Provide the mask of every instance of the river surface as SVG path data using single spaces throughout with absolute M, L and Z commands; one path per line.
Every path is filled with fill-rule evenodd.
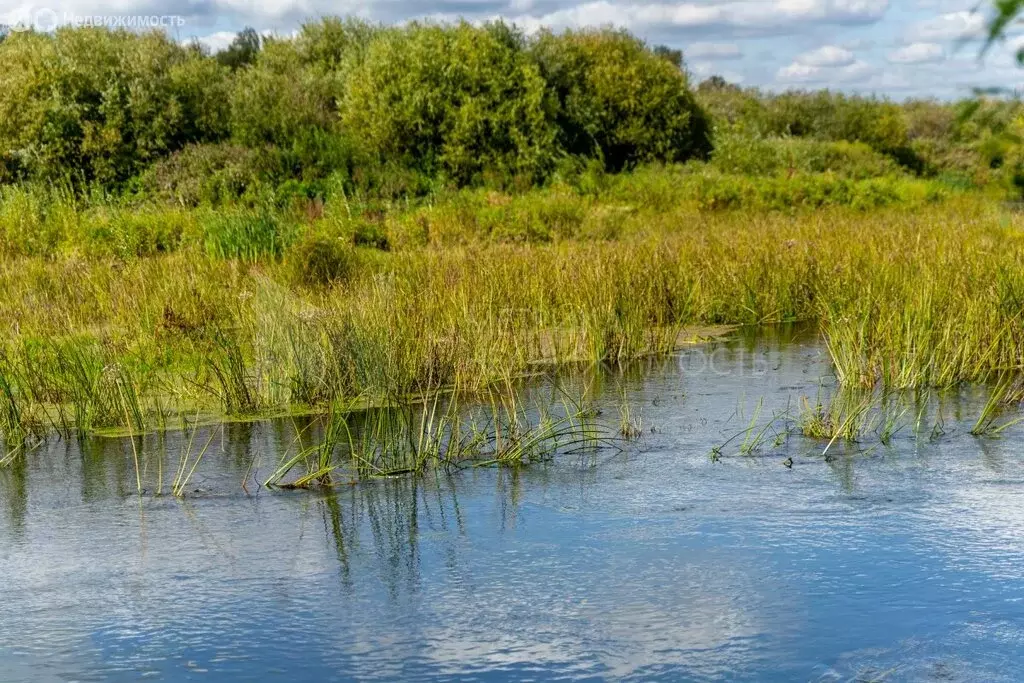
M 330 681 L 363 680 L 1019 681 L 1024 667 L 1024 439 L 1016 427 L 995 440 L 967 434 L 984 398 L 970 392 L 951 395 L 906 419 L 929 425 L 900 430 L 887 447 L 869 433 L 857 444 L 834 444 L 823 459 L 824 443 L 796 435 L 743 456 L 740 436 L 761 403 L 760 423 L 829 390 L 827 356 L 814 335 L 775 335 L 691 351 L 602 379 L 605 414 L 615 414 L 623 393 L 642 414 L 645 437 L 622 450 L 571 455 L 518 471 L 484 468 L 360 483 L 328 493 L 257 489 L 253 481 L 273 466 L 287 436 L 281 424 L 230 425 L 215 439 L 184 500 L 137 493 L 131 451 L 125 440 L 51 444 L 0 474 L 0 681 Z M 168 436 L 163 446 L 174 452 L 181 437 Z

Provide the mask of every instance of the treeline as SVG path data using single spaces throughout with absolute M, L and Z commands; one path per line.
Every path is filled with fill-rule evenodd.
M 65 183 L 77 188 L 163 193 L 184 203 L 230 198 L 262 184 L 292 184 L 298 192 L 321 193 L 325 185 L 391 195 L 426 192 L 435 187 L 485 184 L 515 188 L 541 184 L 563 169 L 596 164 L 612 172 L 643 162 L 677 162 L 706 157 L 711 151 L 711 125 L 691 92 L 678 52 L 654 50 L 626 32 L 613 30 L 545 32 L 529 37 L 505 23 L 386 27 L 349 19 L 328 18 L 305 24 L 293 38 L 264 37 L 246 29 L 227 50 L 213 55 L 198 45 L 181 45 L 160 32 L 141 34 L 96 28 L 59 29 L 53 33 L 11 33 L 0 44 L 0 183 L 30 182 Z
M 681 51 L 648 45 L 625 31 L 606 29 L 526 34 L 505 23 L 383 26 L 352 19 L 326 18 L 304 24 L 293 38 L 265 37 L 248 28 L 227 49 L 215 54 L 197 44 L 182 45 L 160 32 L 141 34 L 97 28 L 64 28 L 51 33 L 11 33 L 0 39 L 0 184 L 34 184 L 71 189 L 76 193 L 143 197 L 186 205 L 274 201 L 282 205 L 297 197 L 416 197 L 465 186 L 511 191 L 611 172 L 647 163 L 689 163 L 708 188 L 738 177 L 829 173 L 854 180 L 909 173 L 968 188 L 999 182 L 1019 191 L 1024 185 L 1024 158 L 1019 151 L 1024 119 L 1019 104 L 989 100 L 895 102 L 825 91 L 770 94 L 712 78 L 692 89 Z
M 715 161 L 735 172 L 754 172 L 780 153 L 797 164 L 806 155 L 844 157 L 867 174 L 882 172 L 884 164 L 906 173 L 978 186 L 1002 181 L 1019 191 L 1024 184 L 1024 157 L 1021 153 L 1021 142 L 1024 137 L 1024 108 L 1018 100 L 998 97 L 973 97 L 954 102 L 920 99 L 900 103 L 872 97 L 851 96 L 829 91 L 793 91 L 777 94 L 765 93 L 755 88 L 741 88 L 714 76 L 697 86 L 697 100 L 714 122 L 716 133 Z M 736 163 L 741 156 L 746 162 Z

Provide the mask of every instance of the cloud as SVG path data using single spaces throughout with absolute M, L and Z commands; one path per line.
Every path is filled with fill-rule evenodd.
M 684 47 L 684 54 L 687 58 L 700 59 L 716 59 L 720 60 L 739 59 L 743 57 L 743 53 L 738 45 L 733 43 L 719 43 L 697 42 Z
M 787 66 L 779 69 L 776 76 L 776 80 L 782 83 L 806 83 L 811 82 L 819 78 L 824 69 L 795 62 Z
M 869 23 L 879 20 L 889 8 L 889 0 L 727 0 L 715 3 L 699 2 L 656 2 L 621 4 L 603 0 L 596 0 L 541 14 L 525 14 L 509 18 L 531 31 L 541 27 L 600 26 L 609 24 L 639 30 L 654 28 L 662 30 L 669 28 L 725 28 L 755 30 L 768 30 L 808 23 Z
M 796 61 L 776 71 L 776 82 L 785 85 L 833 85 L 838 83 L 849 84 L 866 82 L 879 71 L 863 60 L 856 60 L 842 66 L 832 66 L 814 65 Z
M 888 62 L 899 64 L 916 64 L 942 62 L 945 58 L 945 51 L 943 47 L 936 43 L 927 43 L 922 42 L 911 44 L 890 52 L 887 56 Z
M 919 22 L 910 28 L 909 39 L 916 41 L 931 42 L 981 37 L 984 33 L 986 20 L 980 13 L 967 11 L 960 11 L 940 15 L 930 19 Z
M 801 55 L 796 58 L 796 63 L 801 65 L 813 67 L 831 67 L 846 66 L 854 63 L 855 59 L 854 53 L 844 48 L 833 45 L 826 45 Z
M 230 31 L 220 31 L 204 36 L 195 38 L 199 43 L 209 49 L 213 53 L 219 52 L 227 48 L 232 42 L 236 36 L 236 32 Z

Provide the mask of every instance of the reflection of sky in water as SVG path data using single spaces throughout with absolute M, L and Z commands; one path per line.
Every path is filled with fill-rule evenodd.
M 765 397 L 764 415 L 816 390 L 822 359 L 814 346 L 750 347 L 739 344 L 708 360 L 689 356 L 624 381 L 642 404 L 645 423 L 659 427 L 640 450 L 522 471 L 468 470 L 457 475 L 385 481 L 340 489 L 335 496 L 260 493 L 247 498 L 238 488 L 254 453 L 265 470 L 288 435 L 278 426 L 232 426 L 230 443 L 203 465 L 202 496 L 185 502 L 133 497 L 130 451 L 115 441 L 86 451 L 61 444 L 0 477 L 0 681 L 179 680 L 527 679 L 806 680 L 1013 680 L 1023 662 L 1024 492 L 1014 449 L 1022 432 L 994 442 L 967 437 L 947 413 L 947 435 L 932 444 L 903 431 L 892 448 L 822 462 L 819 445 L 795 438 L 779 454 L 709 463 L 708 450 L 745 425 L 758 398 Z M 792 471 L 779 465 L 786 454 L 796 461 Z M 962 406 L 970 419 L 973 397 Z

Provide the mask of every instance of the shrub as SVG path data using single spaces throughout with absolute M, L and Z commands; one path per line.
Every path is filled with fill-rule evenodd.
M 308 68 L 304 63 L 294 43 L 286 40 L 268 40 L 254 64 L 237 72 L 231 94 L 230 104 L 232 137 L 240 144 L 251 147 L 274 146 L 289 150 L 297 140 L 309 134 L 310 130 L 331 131 L 336 127 L 336 101 L 340 93 L 333 78 L 324 72 Z
M 626 32 L 605 29 L 601 30 L 568 31 L 561 34 L 542 32 L 532 48 L 541 73 L 556 96 L 559 143 L 570 154 L 602 158 L 609 170 L 620 170 L 630 165 L 647 161 L 678 161 L 705 157 L 711 150 L 709 121 L 689 90 L 685 73 L 673 63 L 653 53 L 643 42 Z
M 191 145 L 156 164 L 142 176 L 140 183 L 144 191 L 163 200 L 186 206 L 196 206 L 200 204 L 214 205 L 239 199 L 252 187 L 258 184 L 262 176 L 268 175 L 269 160 L 266 155 L 238 145 L 222 144 Z
M 886 151 L 904 147 L 909 143 L 906 119 L 899 105 L 885 100 L 845 95 L 824 90 L 815 92 L 788 92 L 765 99 L 763 131 L 767 135 L 805 137 L 836 141 L 862 142 L 879 151 Z
M 852 178 L 871 178 L 895 173 L 899 170 L 892 158 L 875 151 L 865 143 L 841 141 L 832 142 L 794 138 L 769 138 L 745 135 L 729 132 L 718 136 L 712 158 L 712 165 L 723 172 L 756 175 L 775 175 L 781 173 L 833 173 Z
M 190 143 L 216 140 L 225 130 L 224 86 L 226 71 L 195 48 L 183 47 L 161 32 L 143 34 L 88 28 L 61 28 L 53 34 L 19 33 L 0 43 L 0 157 L 5 174 L 47 180 L 70 179 L 79 184 L 94 182 L 110 187 L 120 185 L 150 163 Z
M 500 22 L 477 28 L 464 22 L 451 26 L 414 23 L 404 28 L 384 31 L 370 44 L 365 60 L 349 74 L 342 118 L 346 129 L 357 132 L 367 151 L 382 161 L 397 161 L 430 174 L 441 173 L 459 185 L 479 182 L 486 171 L 511 180 L 519 175 L 535 182 L 547 176 L 554 161 L 554 131 L 550 118 L 550 103 L 544 82 L 524 48 L 522 34 Z

